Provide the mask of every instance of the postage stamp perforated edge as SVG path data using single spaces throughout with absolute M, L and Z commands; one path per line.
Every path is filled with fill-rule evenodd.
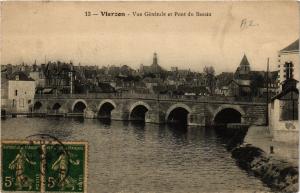
M 87 193 L 88 191 L 87 192 L 88 185 L 87 187 L 88 173 L 88 169 L 89 151 L 88 142 L 86 141 L 61 141 L 62 144 L 67 145 L 73 145 L 71 144 L 78 145 L 84 145 L 85 152 L 84 157 L 85 164 L 84 165 L 84 189 L 83 193 Z M 28 140 L 20 139 L 22 140 L 14 139 L 1 139 L 0 147 L 1 149 L 0 154 L 1 152 L 1 162 L 0 160 L 1 175 L 2 177 L 3 165 L 2 161 L 3 159 L 3 150 L 2 148 L 4 144 L 19 144 L 23 145 L 32 144 L 41 145 L 41 141 L 47 141 L 45 140 Z M 51 144 L 60 144 L 59 142 L 55 141 L 51 141 Z M 41 193 L 45 193 L 46 192 L 44 188 L 42 188 L 41 191 Z M 1 190 L 2 192 L 2 178 L 0 181 Z M 42 173 L 40 176 L 42 180 Z M 68 191 L 63 192 L 66 193 L 68 193 Z M 5 192 L 11 192 L 9 191 L 4 191 Z M 41 187 L 44 185 L 40 184 L 42 185 Z
M 1 137 L 0 149 L 1 155 L 1 159 L 0 163 L 1 173 L 0 188 L 1 192 L 12 192 L 10 191 L 1 189 L 3 188 L 3 176 L 2 176 L 4 168 L 3 163 L 4 156 L 3 151 L 3 145 L 15 144 L 18 145 L 31 145 L 29 144 L 35 145 L 39 145 L 39 143 L 28 140 L 9 139 L 2 139 Z M 30 191 L 33 192 L 43 192 L 41 188 L 40 191 Z M 40 174 L 40 179 L 42 178 L 42 174 Z M 22 193 L 23 192 L 25 191 L 21 191 Z M 16 191 L 19 192 L 20 192 L 20 191 Z

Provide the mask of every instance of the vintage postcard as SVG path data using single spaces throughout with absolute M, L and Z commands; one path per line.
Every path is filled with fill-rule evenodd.
M 228 193 L 278 192 L 293 193 L 298 191 L 299 133 L 299 3 L 292 1 L 198 1 L 114 1 L 25 1 L 2 1 L 0 30 L 1 77 L 1 192 L 77 193 Z

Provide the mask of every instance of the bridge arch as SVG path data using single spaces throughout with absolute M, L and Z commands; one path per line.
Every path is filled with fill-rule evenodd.
M 213 123 L 215 124 L 219 124 L 236 123 L 241 123 L 243 122 L 242 119 L 244 117 L 245 113 L 243 109 L 239 106 L 229 105 L 222 105 L 216 110 L 213 116 Z
M 168 123 L 179 123 L 187 125 L 188 123 L 188 119 L 189 115 L 192 111 L 190 107 L 187 105 L 182 103 L 179 103 L 175 104 L 170 107 L 169 108 L 166 113 L 165 120 Z
M 146 113 L 150 110 L 152 110 L 152 108 L 146 103 L 142 101 L 139 101 L 137 102 L 132 105 L 131 106 L 129 110 L 129 120 L 136 121 L 145 121 L 146 115 Z
M 77 113 L 83 113 L 84 111 L 88 106 L 86 101 L 81 99 L 77 99 L 79 100 L 75 100 L 72 105 L 72 112 Z
M 34 103 L 33 110 L 36 111 L 40 110 L 42 108 L 43 104 L 39 101 L 38 101 Z
M 109 119 L 111 118 L 111 111 L 116 108 L 116 105 L 114 101 L 110 99 L 106 99 L 102 101 L 101 101 L 97 108 L 98 116 L 98 118 L 102 118 Z
M 61 104 L 60 103 L 56 103 L 52 106 L 52 110 L 56 110 L 56 111 L 60 109 L 61 108 Z

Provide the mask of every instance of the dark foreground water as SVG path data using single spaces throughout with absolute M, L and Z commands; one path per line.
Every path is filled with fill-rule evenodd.
M 62 140 L 69 141 L 73 140 L 77 141 L 81 140 L 88 141 L 89 145 L 88 160 L 88 193 L 126 192 L 183 192 L 187 193 L 200 192 L 270 192 L 269 188 L 265 187 L 259 179 L 249 175 L 238 167 L 232 158 L 230 153 L 226 151 L 225 146 L 220 138 L 216 136 L 214 130 L 203 128 L 189 128 L 186 130 L 180 130 L 172 128 L 168 126 L 161 126 L 150 124 L 135 124 L 128 122 L 113 121 L 109 124 L 105 124 L 97 120 L 87 120 L 43 118 L 11 118 L 1 121 L 2 139 L 23 139 L 27 136 L 38 133 L 44 133 L 53 135 Z

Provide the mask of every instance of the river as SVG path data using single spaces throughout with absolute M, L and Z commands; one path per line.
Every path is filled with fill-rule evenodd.
M 104 123 L 99 120 L 91 119 L 41 118 L 31 118 L 19 117 L 17 118 L 9 118 L 1 121 L 2 139 L 23 139 L 27 136 L 38 133 L 44 133 L 53 135 L 63 141 L 88 141 L 89 145 L 88 160 L 88 192 L 92 193 L 127 192 L 174 192 L 178 193 L 183 192 L 187 193 L 202 192 L 270 192 L 270 189 L 263 184 L 260 180 L 241 169 L 236 165 L 235 160 L 231 158 L 231 154 L 226 150 L 221 138 L 216 135 L 213 129 L 194 127 L 189 127 L 185 130 L 176 129 L 166 125 L 142 124 L 137 124 L 130 122 L 113 121 L 109 123 Z

